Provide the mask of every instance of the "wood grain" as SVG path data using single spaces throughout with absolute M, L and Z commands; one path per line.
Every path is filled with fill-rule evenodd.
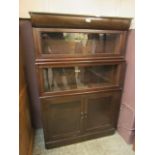
M 130 24 L 131 18 L 98 17 L 90 16 L 60 14 L 38 13 L 30 12 L 33 31 L 35 50 L 35 59 L 36 75 L 38 79 L 39 93 L 41 102 L 43 129 L 44 130 L 45 144 L 46 148 L 50 148 L 82 141 L 107 135 L 114 133 L 115 129 L 116 129 L 124 78 L 125 72 L 125 58 L 124 60 L 127 34 Z M 56 89 L 62 80 L 63 85 L 67 84 L 61 78 L 61 74 L 67 78 L 67 75 L 70 83 L 73 82 L 76 74 L 76 68 L 90 68 L 97 66 L 97 72 L 93 72 L 94 70 L 88 69 L 87 76 L 84 78 L 86 83 L 91 80 L 100 82 L 101 77 L 108 78 L 111 84 L 103 85 L 100 87 L 91 86 L 90 88 L 84 87 L 84 89 L 65 89 L 61 91 L 52 91 L 51 87 L 56 84 Z M 88 55 L 86 48 L 82 49 L 86 55 L 78 54 L 81 52 L 77 51 L 78 57 L 73 49 L 74 44 L 69 43 L 65 46 L 64 37 L 62 40 L 63 33 L 79 33 L 90 34 L 87 40 L 96 41 L 96 46 L 102 46 L 96 48 L 98 52 L 93 52 Z M 47 69 L 52 69 L 52 74 L 57 72 L 56 79 L 51 86 L 52 76 L 48 74 Z M 106 65 L 113 66 L 106 69 L 104 67 L 100 75 L 100 66 Z M 44 84 L 50 86 L 48 92 L 44 88 Z M 101 32 L 103 37 L 100 37 L 101 42 L 99 42 L 97 38 Z M 68 54 L 67 49 L 71 49 L 72 56 Z M 46 42 L 43 47 L 44 38 Z M 73 69 L 75 66 L 75 73 L 73 73 Z M 67 71 L 67 67 L 72 69 Z M 60 51 L 57 53 L 51 51 Z M 50 42 L 50 46 L 46 43 Z M 95 79 L 97 75 L 100 77 Z M 92 44 L 94 42 L 88 42 Z M 52 42 L 49 41 L 51 38 Z
M 32 155 L 33 144 L 34 136 L 34 132 L 31 123 L 30 105 L 29 98 L 27 90 L 27 85 L 25 77 L 25 70 L 24 66 L 23 51 L 25 49 L 23 49 L 21 37 L 20 38 L 19 63 L 19 83 L 20 87 L 19 92 L 19 151 L 20 155 Z
M 62 14 L 58 14 L 40 13 L 30 12 L 31 20 L 33 28 L 34 27 L 49 27 L 60 28 L 58 27 L 65 28 L 72 28 L 93 29 L 112 30 L 128 30 L 131 22 L 131 18 L 127 18 L 109 17 L 100 17 L 81 15 L 76 15 Z

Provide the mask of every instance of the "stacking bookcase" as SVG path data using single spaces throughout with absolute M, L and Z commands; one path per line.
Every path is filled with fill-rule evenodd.
M 35 50 L 35 59 L 36 75 L 38 80 L 39 96 L 41 102 L 42 120 L 46 148 L 50 148 L 64 145 L 99 137 L 112 134 L 115 132 L 119 110 L 125 72 L 125 58 L 124 60 L 127 35 L 131 20 L 130 18 L 100 17 L 79 15 L 57 14 L 30 12 L 33 30 L 33 34 Z

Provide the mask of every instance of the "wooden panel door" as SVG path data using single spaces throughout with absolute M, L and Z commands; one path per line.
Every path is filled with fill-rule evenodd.
M 85 100 L 85 132 L 101 132 L 105 130 L 106 129 L 114 129 L 116 125 L 118 112 L 120 96 L 120 92 L 112 92 L 108 93 L 98 93 L 90 95 L 89 94 Z
M 42 110 L 44 131 L 45 141 L 48 146 L 48 143 L 54 143 L 54 141 L 59 141 L 78 136 L 81 133 L 82 129 L 82 123 L 83 119 L 81 118 L 82 110 L 82 101 L 80 97 L 76 96 L 77 97 L 61 97 L 52 99 L 50 98 L 42 99 Z

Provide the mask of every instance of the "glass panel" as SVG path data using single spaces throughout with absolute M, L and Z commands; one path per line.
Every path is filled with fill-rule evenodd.
M 110 117 L 112 108 L 112 101 L 111 103 L 112 96 L 104 97 L 97 97 L 97 96 L 94 98 L 89 98 L 88 101 L 88 110 L 87 125 L 87 129 L 94 129 L 94 127 L 102 127 L 106 124 L 111 124 L 111 115 Z
M 43 71 L 44 91 L 59 91 L 68 90 L 79 89 L 94 88 L 99 87 L 110 86 L 114 84 L 114 73 L 115 75 L 117 65 L 104 65 L 100 66 L 96 66 L 78 67 L 80 66 L 61 68 L 44 68 Z
M 53 32 L 43 32 L 41 33 L 42 47 L 42 53 L 45 54 L 53 54 L 74 55 L 90 55 L 108 53 L 120 53 L 119 45 L 120 41 L 120 36 L 122 35 L 118 33 L 112 34 L 104 33 L 71 33 Z

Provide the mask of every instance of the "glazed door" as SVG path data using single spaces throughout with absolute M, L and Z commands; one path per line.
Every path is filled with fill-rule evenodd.
M 85 108 L 84 112 L 85 114 L 85 132 L 98 132 L 102 131 L 106 129 L 114 129 L 116 125 L 119 105 L 120 93 L 118 92 L 112 92 L 110 93 L 100 93 L 89 95 L 86 97 L 85 102 Z
M 102 64 L 83 64 L 79 65 L 71 64 L 65 67 L 63 66 L 41 65 L 38 67 L 39 79 L 38 79 L 40 86 L 40 95 L 42 96 L 46 96 L 50 94 L 67 93 L 79 92 L 80 93 L 85 91 L 94 90 L 106 89 L 114 87 L 121 87 L 122 80 L 122 76 L 124 72 L 124 63 L 118 63 L 104 64 L 100 63 Z
M 81 118 L 82 108 L 82 102 L 81 98 L 76 96 L 77 97 L 61 97 L 53 99 L 48 98 L 44 99 L 42 99 L 42 111 L 43 121 L 45 140 L 46 142 L 51 141 L 59 140 L 64 139 L 73 138 L 71 137 L 78 136 L 82 131 L 82 123 L 83 119 Z
M 51 57 L 52 59 L 57 58 L 65 57 L 69 58 L 74 57 L 74 58 L 78 57 L 107 56 L 119 56 L 124 54 L 124 44 L 126 40 L 126 32 L 122 31 L 114 31 L 92 30 L 62 29 L 43 28 L 37 29 L 38 28 L 34 29 L 34 40 L 36 43 L 37 58 L 49 58 Z

